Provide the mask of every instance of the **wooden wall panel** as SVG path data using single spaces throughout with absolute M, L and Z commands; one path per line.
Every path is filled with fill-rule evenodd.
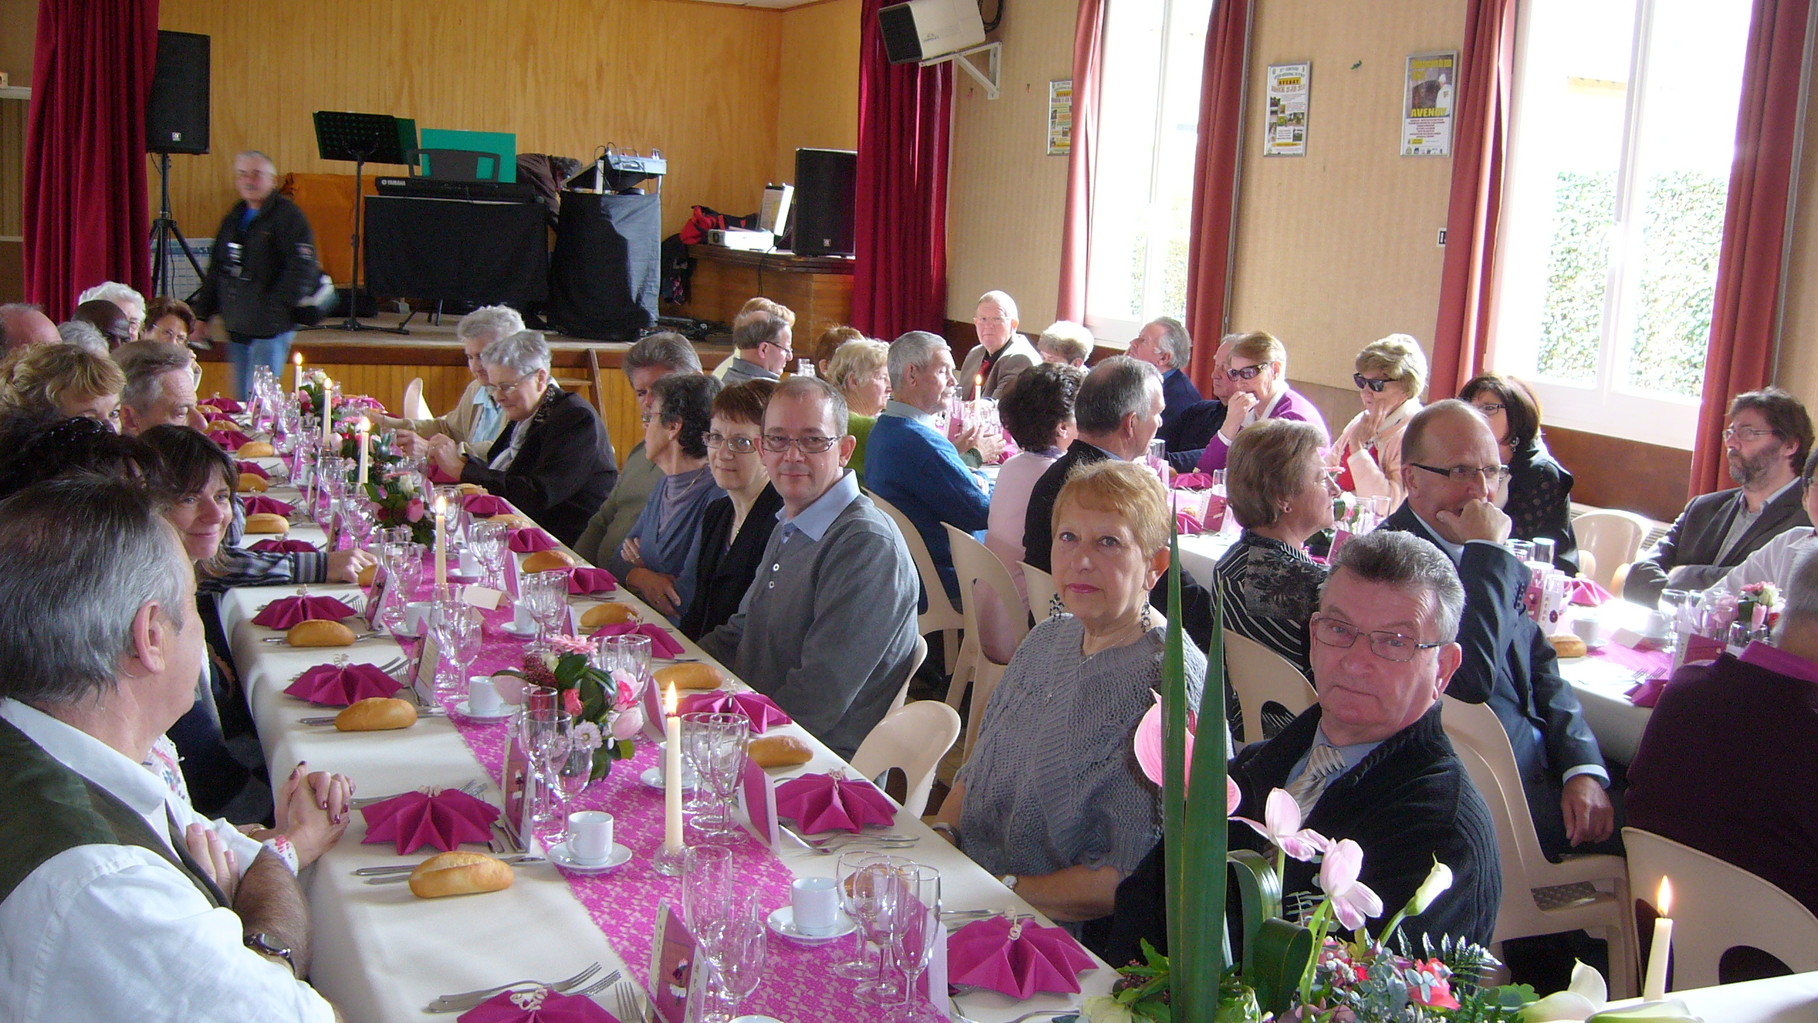
M 15 99 L 0 99 L 0 166 L 6 169 L 0 173 L 0 237 L 12 238 L 22 236 L 23 171 L 29 102 Z
M 794 183 L 794 152 L 797 147 L 856 149 L 860 20 L 860 0 L 826 0 L 782 12 L 778 101 L 776 120 L 776 153 L 770 180 Z
M 0 69 L 9 73 L 11 86 L 30 87 L 35 43 L 35 33 L 38 16 L 38 0 L 0 0 L 0 65 Z
M 678 228 L 692 202 L 729 210 L 756 209 L 776 150 L 781 17 L 777 11 L 663 0 L 550 0 L 534 5 L 481 0 L 323 0 L 304 6 L 227 0 L 163 0 L 160 27 L 209 34 L 213 43 L 211 155 L 173 159 L 173 205 L 188 234 L 209 236 L 232 201 L 231 166 L 235 151 L 256 147 L 270 153 L 282 171 L 347 173 L 352 165 L 317 160 L 310 113 L 322 109 L 392 113 L 416 118 L 417 126 L 515 132 L 522 152 L 550 152 L 586 159 L 605 142 L 644 151 L 659 147 L 669 159 L 664 206 L 665 234 Z

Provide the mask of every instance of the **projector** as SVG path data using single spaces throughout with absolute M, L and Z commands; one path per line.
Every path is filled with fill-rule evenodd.
M 976 0 L 909 0 L 909 2 L 883 7 L 878 14 L 888 61 L 893 64 L 914 63 L 950 54 L 985 43 L 983 23 Z
M 767 252 L 775 248 L 776 240 L 774 233 L 767 230 L 730 229 L 709 229 L 708 236 L 708 244 L 744 251 Z

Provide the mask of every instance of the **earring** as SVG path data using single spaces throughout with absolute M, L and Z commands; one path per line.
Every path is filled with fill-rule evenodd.
M 1142 632 L 1147 633 L 1152 627 L 1152 606 L 1145 601 L 1140 614 L 1139 625 Z
M 1058 593 L 1051 595 L 1050 604 L 1050 618 L 1054 618 L 1059 616 L 1064 613 L 1065 609 L 1063 602 Z

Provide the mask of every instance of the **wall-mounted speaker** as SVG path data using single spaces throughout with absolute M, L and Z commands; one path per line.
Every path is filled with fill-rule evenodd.
M 154 79 L 147 105 L 147 148 L 150 153 L 203 154 L 209 153 L 210 95 L 210 36 L 159 30 Z

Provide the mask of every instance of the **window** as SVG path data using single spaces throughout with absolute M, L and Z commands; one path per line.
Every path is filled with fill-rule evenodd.
M 1131 339 L 1144 323 L 1160 315 L 1182 316 L 1185 310 L 1188 237 L 1206 29 L 1210 21 L 1211 0 L 1164 0 L 1160 2 L 1112 3 L 1108 12 L 1102 75 L 1099 155 L 1091 206 L 1092 240 L 1087 273 L 1087 322 L 1098 336 L 1119 340 Z
M 1685 448 L 1692 447 L 1707 345 L 1750 13 L 1749 0 L 1536 0 L 1523 6 L 1510 157 L 1499 250 L 1494 367 L 1533 382 L 1552 424 Z

